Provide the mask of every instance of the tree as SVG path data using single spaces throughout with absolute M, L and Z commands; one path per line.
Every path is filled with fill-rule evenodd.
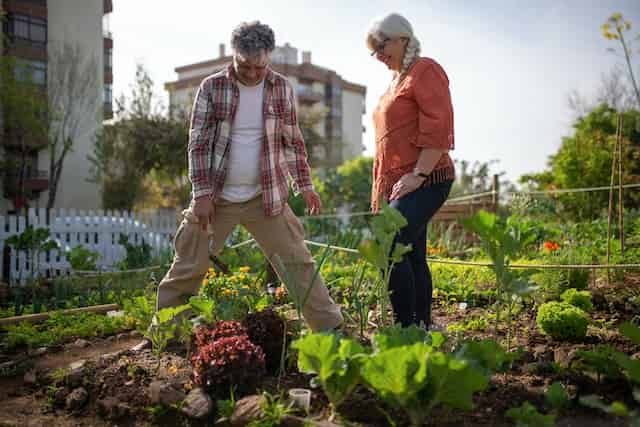
M 585 116 L 577 119 L 573 126 L 576 131 L 573 136 L 563 138 L 562 143 L 557 153 L 549 158 L 548 169 L 541 173 L 521 176 L 520 183 L 528 183 L 543 189 L 563 189 L 604 186 L 610 182 L 613 147 L 615 141 L 617 112 L 607 105 L 602 105 Z M 640 112 L 633 110 L 623 112 L 623 167 L 624 171 L 623 184 L 636 183 L 640 177 L 640 130 L 636 126 L 640 118 Z M 584 192 L 557 196 L 560 211 L 580 220 L 597 218 L 608 205 L 608 192 Z M 625 207 L 638 207 L 640 202 L 640 191 L 625 191 Z
M 13 57 L 3 56 L 0 60 L 0 115 L 2 119 L 1 135 L 4 140 L 10 141 L 18 157 L 17 163 L 15 156 L 10 155 L 6 143 L 4 147 L 5 153 L 1 167 L 5 179 L 10 189 L 9 195 L 13 197 L 15 208 L 25 207 L 25 200 L 33 196 L 25 188 L 25 182 L 28 173 L 30 153 L 37 150 L 37 145 L 47 138 L 46 118 L 48 109 L 45 92 L 43 88 L 33 83 L 29 73 L 18 70 L 20 66 Z
M 179 118 L 175 119 L 166 117 L 162 114 L 163 109 L 153 93 L 153 82 L 143 66 L 138 65 L 134 84 L 129 98 L 122 96 L 117 100 L 116 119 L 114 123 L 106 125 L 98 136 L 93 155 L 89 159 L 92 164 L 92 179 L 100 184 L 104 208 L 112 209 L 135 210 L 133 209 L 184 206 L 188 202 L 190 186 L 187 177 L 187 154 L 188 132 L 186 120 Z
M 75 142 L 85 132 L 88 123 L 93 123 L 97 120 L 101 121 L 99 106 L 101 102 L 101 98 L 96 76 L 97 67 L 95 58 L 91 57 L 87 58 L 79 46 L 65 43 L 51 50 L 48 60 L 48 90 L 50 107 L 49 114 L 49 187 L 47 208 L 52 208 L 55 202 L 58 186 L 67 154 L 72 150 Z

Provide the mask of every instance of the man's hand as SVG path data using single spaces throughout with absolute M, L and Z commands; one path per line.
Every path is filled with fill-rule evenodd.
M 198 221 L 201 226 L 203 231 L 207 231 L 207 225 L 213 221 L 214 214 L 214 210 L 213 203 L 210 196 L 203 196 L 198 198 L 194 199 L 193 210 L 194 215 L 197 217 Z
M 315 215 L 320 213 L 321 209 L 321 201 L 320 197 L 316 191 L 312 190 L 307 190 L 302 193 L 303 198 L 307 207 L 307 210 L 310 215 Z
M 414 191 L 420 187 L 424 182 L 424 178 L 415 176 L 410 173 L 402 176 L 399 181 L 394 184 L 390 197 L 390 201 L 398 199 Z

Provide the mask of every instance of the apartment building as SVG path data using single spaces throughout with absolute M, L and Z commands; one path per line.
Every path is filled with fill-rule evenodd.
M 299 59 L 298 49 L 287 43 L 276 48 L 271 56 L 273 69 L 281 74 L 286 75 L 296 90 L 298 107 L 301 113 L 318 113 L 322 118 L 314 129 L 327 142 L 326 146 L 315 146 L 309 155 L 312 165 L 320 167 L 335 167 L 347 160 L 361 155 L 365 149 L 363 142 L 363 129 L 362 116 L 365 112 L 366 86 L 346 81 L 337 72 L 313 63 L 310 51 L 303 51 Z M 218 58 L 175 68 L 178 79 L 165 84 L 165 88 L 169 93 L 169 103 L 172 114 L 189 114 L 197 88 L 204 78 L 231 63 L 232 58 L 225 50 L 225 44 L 220 44 Z
M 113 9 L 112 0 L 0 0 L 0 7 L 6 15 L 3 24 L 4 44 L 0 49 L 0 54 L 14 57 L 20 66 L 15 68 L 18 75 L 28 69 L 29 79 L 50 96 L 59 76 L 55 75 L 58 69 L 52 66 L 52 58 L 59 58 L 64 46 L 73 47 L 78 53 L 83 66 L 82 70 L 90 70 L 90 74 L 95 74 L 83 95 L 95 101 L 89 111 L 78 112 L 79 126 L 74 133 L 73 148 L 65 158 L 57 190 L 55 207 L 86 209 L 99 208 L 101 201 L 98 184 L 88 182 L 90 165 L 86 157 L 93 152 L 96 133 L 101 129 L 103 120 L 112 117 L 112 59 L 113 39 L 109 30 L 109 15 Z M 10 173 L 4 173 L 0 195 L 0 214 L 14 211 L 18 207 L 26 204 L 31 207 L 45 207 L 48 199 L 50 162 L 47 137 L 39 141 L 28 141 L 28 163 L 24 184 L 25 192 L 31 196 L 26 200 L 21 199 L 16 187 L 16 177 Z M 17 161 L 23 154 L 16 141 L 5 137 L 0 144 L 0 155 L 9 162 Z

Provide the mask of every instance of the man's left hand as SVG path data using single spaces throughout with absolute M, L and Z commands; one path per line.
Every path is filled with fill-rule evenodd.
M 320 197 L 316 191 L 312 190 L 307 190 L 302 193 L 307 209 L 308 213 L 311 215 L 315 215 L 320 213 L 321 209 L 321 201 Z

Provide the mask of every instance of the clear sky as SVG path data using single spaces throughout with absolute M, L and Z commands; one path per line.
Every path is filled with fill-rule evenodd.
M 369 0 L 226 1 L 196 0 L 167 1 L 147 0 L 116 0 L 109 19 L 114 41 L 114 96 L 127 93 L 135 75 L 135 63 L 143 63 L 167 102 L 163 84 L 176 79 L 175 67 L 218 57 L 219 43 L 227 44 L 233 27 L 242 21 L 258 19 L 274 28 L 278 46 L 288 42 L 300 50 L 312 50 L 312 62 L 334 70 L 347 80 L 367 86 L 367 112 L 362 121 L 368 131 L 363 135 L 368 154 L 373 154 L 371 112 L 390 79 L 390 71 L 370 57 L 364 43 L 364 33 L 374 17 L 397 11 L 410 19 L 422 44 L 422 53 L 439 61 L 449 75 L 455 113 L 456 149 L 453 157 L 470 161 L 500 159 L 498 169 L 506 171 L 509 179 L 514 180 L 523 173 L 540 171 L 545 167 L 548 156 L 556 151 L 563 136 L 570 134 L 573 115 L 567 104 L 568 93 L 574 89 L 589 97 L 594 97 L 601 75 L 623 60 L 606 50 L 616 45 L 600 36 L 600 26 L 614 12 L 620 12 L 634 24 L 631 34 L 640 34 L 640 0 L 401 0 L 391 1 Z M 636 43 L 635 70 L 640 74 L 640 43 Z

